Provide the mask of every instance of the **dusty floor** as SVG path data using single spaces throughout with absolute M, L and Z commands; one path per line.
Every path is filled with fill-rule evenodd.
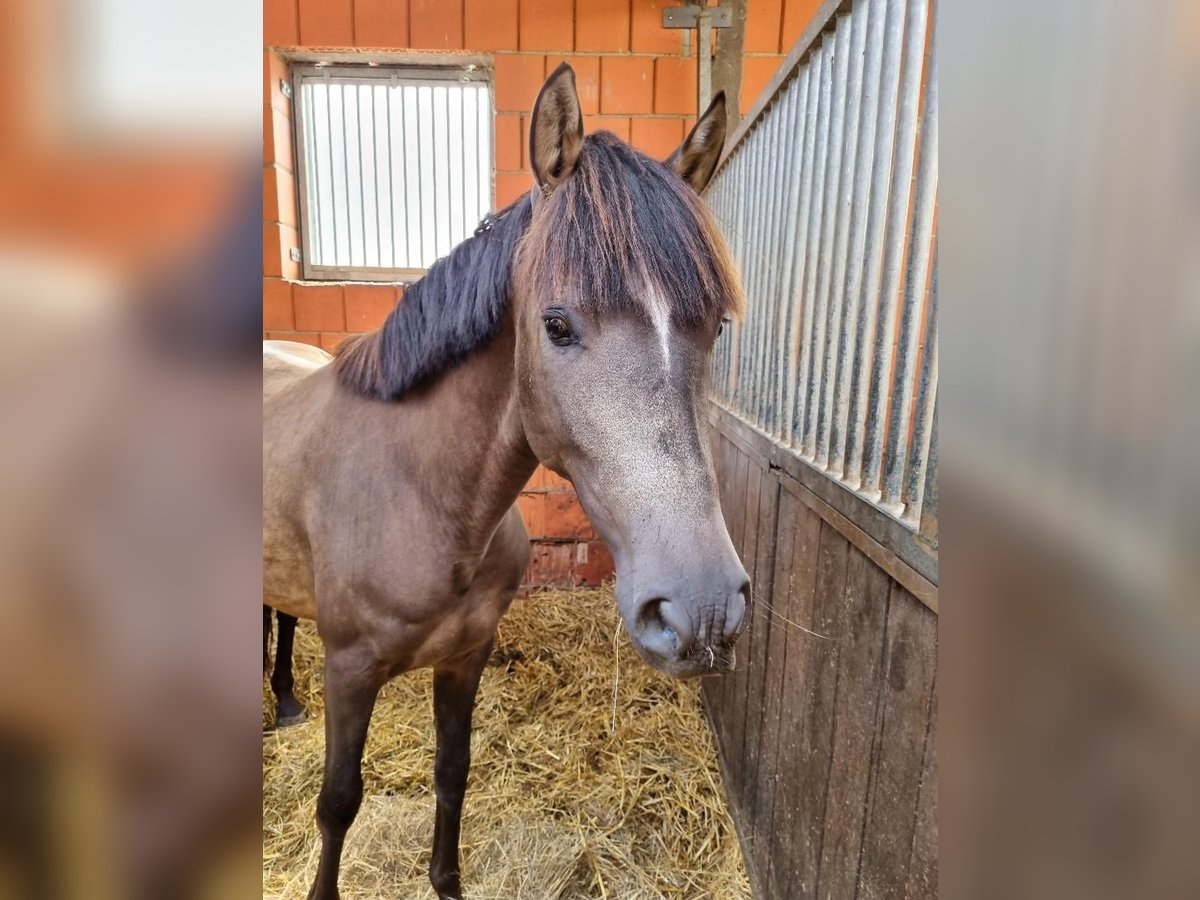
M 620 629 L 610 587 L 598 590 L 542 593 L 517 601 L 501 626 L 496 651 L 483 678 L 475 714 L 474 761 L 464 814 L 462 853 L 464 891 L 470 900 L 521 900 L 750 898 L 749 885 L 724 800 L 711 737 L 701 711 L 697 682 L 674 682 L 642 665 Z M 361 812 L 348 837 L 342 868 L 342 898 L 434 898 L 426 874 L 433 820 L 431 678 L 425 671 L 409 674 L 386 686 L 376 709 L 364 759 L 365 796 Z M 264 735 L 263 895 L 272 898 L 304 897 L 315 869 L 319 842 L 313 817 L 324 751 L 319 680 L 321 648 L 311 623 L 302 623 L 296 639 L 297 694 L 310 712 L 307 724 Z

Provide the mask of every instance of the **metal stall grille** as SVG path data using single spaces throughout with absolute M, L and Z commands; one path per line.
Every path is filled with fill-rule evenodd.
M 743 123 L 706 193 L 745 280 L 749 308 L 742 322 L 724 331 L 714 353 L 713 384 L 717 401 L 910 530 L 936 534 L 937 277 L 936 252 L 937 151 L 937 55 L 928 0 L 855 0 L 851 3 L 830 3 L 802 53 L 792 53 L 773 86 Z
M 486 71 L 473 67 L 401 67 L 318 65 L 296 67 L 294 78 L 304 278 L 392 280 L 422 271 L 470 234 L 490 207 L 492 192 L 492 98 Z

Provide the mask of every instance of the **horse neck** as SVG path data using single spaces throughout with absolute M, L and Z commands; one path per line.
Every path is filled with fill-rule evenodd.
M 411 405 L 403 401 L 395 408 L 415 411 L 419 420 L 405 423 L 417 439 L 415 447 L 422 475 L 437 494 L 436 501 L 462 525 L 464 541 L 471 543 L 487 539 L 508 509 L 513 505 L 538 463 L 528 444 L 520 416 L 519 386 L 515 368 L 516 331 L 511 310 L 506 316 L 499 334 L 453 369 L 443 374 Z

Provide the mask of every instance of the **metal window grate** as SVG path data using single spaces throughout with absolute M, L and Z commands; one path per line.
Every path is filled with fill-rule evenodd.
M 473 231 L 492 204 L 492 97 L 486 71 L 473 67 L 403 67 L 314 65 L 297 67 L 293 74 L 297 139 L 304 278 L 317 279 L 395 280 L 425 269 Z
M 723 228 L 744 277 L 749 303 L 744 322 L 725 330 L 714 353 L 713 384 L 716 399 L 830 477 L 914 531 L 936 535 L 937 264 L 936 259 L 937 145 L 937 58 L 929 0 L 856 0 L 848 4 L 827 3 L 830 18 L 804 49 L 730 149 L 707 191 L 708 201 Z

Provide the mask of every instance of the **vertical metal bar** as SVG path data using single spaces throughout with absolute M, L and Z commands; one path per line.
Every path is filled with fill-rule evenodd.
M 745 357 L 743 389 L 739 398 L 739 410 L 747 415 L 752 404 L 754 394 L 758 387 L 755 375 L 755 368 L 758 362 L 757 342 L 761 325 L 761 310 L 762 302 L 760 282 L 763 265 L 763 251 L 761 239 L 763 218 L 762 120 L 755 124 L 749 138 L 748 149 L 752 155 L 748 165 L 751 187 L 746 201 L 750 217 L 750 226 L 747 233 L 748 291 L 747 329 L 744 342 L 743 351 Z
M 774 345 L 772 349 L 772 369 L 773 375 L 767 411 L 767 430 L 775 439 L 779 437 L 787 369 L 787 340 L 792 308 L 792 260 L 796 251 L 796 203 L 799 181 L 795 156 L 791 151 L 797 144 L 797 110 L 799 106 L 800 78 L 793 78 L 787 85 L 780 117 L 780 140 L 774 151 L 779 155 L 779 178 L 775 190 L 779 192 L 781 210 L 775 256 L 778 278 Z
M 839 199 L 842 179 L 847 83 L 850 53 L 850 20 L 848 15 L 840 15 L 836 27 L 837 54 L 831 89 L 832 102 L 829 145 L 827 152 L 824 217 L 821 242 L 821 256 L 818 274 L 819 305 L 822 311 L 814 352 L 814 387 L 810 409 L 812 452 L 815 463 L 822 464 L 828 448 L 828 420 L 825 414 L 825 401 L 831 379 L 834 356 L 832 349 L 840 303 L 840 291 L 833 288 L 833 264 L 837 251 L 835 236 L 840 212 Z
M 350 88 L 354 98 L 355 122 L 356 163 L 358 168 L 359 182 L 358 186 L 360 219 L 360 230 L 362 266 L 367 266 L 366 249 L 367 244 L 366 227 L 366 184 L 364 158 L 362 142 L 362 128 L 359 85 L 355 83 L 343 84 L 343 102 L 345 103 L 346 88 Z M 347 121 L 346 134 L 349 135 L 350 129 Z M 354 265 L 352 248 L 351 255 L 351 264 Z M 349 183 L 346 190 L 349 198 Z M 347 177 L 349 180 L 349 168 L 347 168 Z
M 778 434 L 779 403 L 784 375 L 784 353 L 786 329 L 786 316 L 789 303 L 786 291 L 788 273 L 783 263 L 795 211 L 790 202 L 790 186 L 793 173 L 792 156 L 787 149 L 794 146 L 793 125 L 796 104 L 796 80 L 793 76 L 782 93 L 777 114 L 777 132 L 774 153 L 776 157 L 776 172 L 773 182 L 772 189 L 777 199 L 776 218 L 772 252 L 774 312 L 771 328 L 772 337 L 768 362 L 770 377 L 764 404 L 764 429 L 773 435 Z
M 783 150 L 785 143 L 785 132 L 788 122 L 791 94 L 782 88 L 770 113 L 772 124 L 770 147 L 771 171 L 768 190 L 772 199 L 771 224 L 769 239 L 769 274 L 767 290 L 770 298 L 770 317 L 767 323 L 767 338 L 763 361 L 764 377 L 759 403 L 759 421 L 763 430 L 770 434 L 776 388 L 780 372 L 778 348 L 780 328 L 780 311 L 784 306 L 781 290 L 781 261 L 783 254 L 783 223 L 787 213 L 784 180 L 786 156 Z
M 804 442 L 809 451 L 809 457 L 816 461 L 826 443 L 821 428 L 824 390 L 829 364 L 827 335 L 833 314 L 834 300 L 828 284 L 832 280 L 834 227 L 838 218 L 838 189 L 841 179 L 841 145 L 846 115 L 846 70 L 850 57 L 850 35 L 846 16 L 839 16 L 834 36 L 836 49 L 833 70 L 829 77 L 829 113 L 826 117 L 827 138 L 821 230 L 821 249 L 817 267 L 817 300 L 815 324 L 812 333 L 812 372 L 809 382 L 809 403 L 804 415 Z
M 462 239 L 468 237 L 472 232 L 474 224 L 468 214 L 467 167 L 466 161 L 468 148 L 470 141 L 466 127 L 466 113 L 467 95 L 473 93 L 474 88 L 469 85 L 458 88 L 459 103 L 460 151 L 461 219 L 463 228 Z
M 386 157 L 387 161 L 388 194 L 389 249 L 389 268 L 398 268 L 396 258 L 396 209 L 394 183 L 396 167 L 395 163 L 392 130 L 393 125 L 391 103 L 392 81 L 390 80 L 383 85 L 386 108 L 386 121 L 385 134 L 387 145 Z
M 911 231 L 903 290 L 903 304 L 892 388 L 887 440 L 886 467 L 881 502 L 886 509 L 897 511 L 902 504 L 901 483 L 905 466 L 905 453 L 909 438 L 910 410 L 914 389 L 913 379 L 921 327 L 921 312 L 925 302 L 929 273 L 933 223 L 938 174 L 938 90 L 936 38 L 933 34 L 928 66 Z
M 772 181 L 773 171 L 773 116 L 765 112 L 760 122 L 758 139 L 760 143 L 758 168 L 760 173 L 759 206 L 760 227 L 757 243 L 760 263 L 757 294 L 758 302 L 756 313 L 758 324 L 755 352 L 755 395 L 748 411 L 756 425 L 762 424 L 759 415 L 760 402 L 765 388 L 767 345 L 771 318 L 772 302 L 770 291 L 770 277 L 774 263 L 770 241 L 775 209 L 775 193 Z
M 792 415 L 791 446 L 803 455 L 803 427 L 808 381 L 808 367 L 814 318 L 815 270 L 817 255 L 817 234 L 819 229 L 822 167 L 821 160 L 820 120 L 825 106 L 822 102 L 821 86 L 828 55 L 823 45 L 815 51 L 810 63 L 806 145 L 806 175 L 802 195 L 802 252 L 797 259 L 804 264 L 800 276 L 800 299 L 802 316 L 799 338 Z
M 795 299 L 797 284 L 795 270 L 802 217 L 800 199 L 804 165 L 805 112 L 807 101 L 808 67 L 804 66 L 790 84 L 791 104 L 785 135 L 786 152 L 785 183 L 787 216 L 783 226 L 781 270 L 781 302 L 780 348 L 777 361 L 779 371 L 772 421 L 772 433 L 784 442 L 790 434 L 790 416 L 788 412 L 793 387 L 795 352 L 797 305 Z
M 897 141 L 895 149 L 880 301 L 880 317 L 876 333 L 875 352 L 872 368 L 871 395 L 867 418 L 863 480 L 860 490 L 874 501 L 880 493 L 885 405 L 889 400 L 888 389 L 893 359 L 893 345 L 912 178 L 926 31 L 926 1 L 916 0 L 910 6 L 902 64 L 902 88 L 897 126 Z
M 850 406 L 851 377 L 859 343 L 858 323 L 862 312 L 863 267 L 867 232 L 870 185 L 879 103 L 880 74 L 883 52 L 886 0 L 867 0 L 867 9 L 862 10 L 869 20 L 864 59 L 866 70 L 863 75 L 857 153 L 855 163 L 852 212 L 850 218 L 851 229 L 844 281 L 845 307 L 843 318 L 843 357 L 839 360 L 837 380 L 834 392 L 830 457 L 828 469 L 835 477 L 845 478 L 845 457 Z
M 922 516 L 936 404 L 938 372 L 937 305 L 937 236 L 933 238 L 930 293 L 925 316 L 926 323 L 920 380 L 914 419 L 912 444 L 903 499 L 904 504 L 903 519 L 913 525 L 918 525 Z
M 820 106 L 818 112 L 818 150 L 815 165 L 814 200 L 809 242 L 809 266 L 806 272 L 806 301 L 813 309 L 808 323 L 810 327 L 805 336 L 806 353 L 805 390 L 802 398 L 804 405 L 801 454 L 810 459 L 814 456 L 815 402 L 818 393 L 823 333 L 826 319 L 819 274 L 822 259 L 829 252 L 822 236 L 825 230 L 827 189 L 826 191 L 828 150 L 833 100 L 832 90 L 833 70 L 836 59 L 836 32 L 825 35 L 827 54 L 823 57 L 820 79 Z
M 320 200 L 319 169 L 320 159 L 316 140 L 315 87 L 310 81 L 301 80 L 299 109 L 304 127 L 306 145 L 300 155 L 300 163 L 305 171 L 306 190 L 309 209 L 305 223 L 307 230 L 306 240 L 308 253 L 306 265 L 322 265 L 325 257 L 326 232 L 321 214 L 323 207 Z
M 323 78 L 324 95 L 326 111 L 326 118 L 329 166 L 329 183 L 331 214 L 330 218 L 332 235 L 333 253 L 326 264 L 338 265 L 338 260 L 337 195 L 334 180 L 332 109 L 330 97 L 331 91 L 331 86 L 327 73 Z
M 382 221 L 379 185 L 380 177 L 378 162 L 378 125 L 376 109 L 377 105 L 377 85 L 371 84 L 368 88 L 370 97 L 372 150 L 372 181 L 374 189 L 376 220 L 376 238 L 378 266 L 383 267 L 384 263 L 383 256 Z
M 846 437 L 846 462 L 844 480 L 851 488 L 858 488 L 861 482 L 867 392 L 869 379 L 870 351 L 874 330 L 882 270 L 882 248 L 892 162 L 899 85 L 900 57 L 904 30 L 905 0 L 889 0 L 885 24 L 876 136 L 873 154 L 864 256 L 865 273 L 859 304 L 856 347 L 850 389 L 850 407 Z
M 410 207 L 412 200 L 412 192 L 410 188 L 414 183 L 409 177 L 408 128 L 407 114 L 408 106 L 408 90 L 404 85 L 399 85 L 400 125 L 401 151 L 403 170 L 404 200 L 405 268 L 414 268 L 412 250 L 413 231 L 410 213 Z M 415 180 L 418 195 L 420 190 L 420 177 Z
M 430 97 L 432 88 L 424 87 L 417 87 L 416 92 L 416 140 L 418 155 L 418 177 L 417 182 L 419 186 L 417 215 L 420 226 L 420 242 L 421 254 L 417 264 L 424 268 L 431 264 L 436 258 L 436 216 L 433 225 L 433 244 L 434 252 L 431 257 L 426 250 L 426 230 L 424 197 L 425 189 L 424 159 L 425 153 L 424 149 L 425 137 L 422 130 L 421 117 L 421 107 L 422 91 L 430 91 Z M 432 101 L 430 107 L 432 118 Z
M 843 117 L 839 184 L 833 248 L 833 263 L 829 287 L 831 299 L 830 319 L 827 334 L 819 428 L 817 463 L 828 469 L 831 455 L 832 433 L 835 426 L 835 396 L 840 368 L 844 366 L 848 336 L 846 324 L 849 318 L 850 306 L 845 290 L 845 280 L 858 144 L 858 137 L 868 13 L 867 0 L 857 0 L 851 14 L 848 71 L 845 75 L 845 108 Z
M 803 115 L 801 119 L 800 150 L 798 162 L 800 189 L 795 239 L 796 247 L 789 271 L 791 303 L 787 383 L 785 393 L 782 432 L 786 444 L 794 446 L 797 423 L 796 410 L 799 399 L 798 385 L 804 329 L 803 321 L 811 312 L 804 298 L 804 275 L 807 265 L 807 247 L 813 178 L 813 158 L 815 154 L 815 119 L 817 104 L 816 93 L 818 58 L 810 57 L 800 77 L 803 93 Z
M 712 36 L 711 15 L 707 6 L 701 4 L 697 18 L 698 40 L 698 111 L 702 114 L 707 108 L 711 100 L 711 40 Z

